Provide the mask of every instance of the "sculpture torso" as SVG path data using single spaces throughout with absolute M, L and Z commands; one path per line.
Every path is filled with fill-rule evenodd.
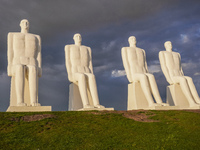
M 136 47 L 137 48 L 129 47 L 125 47 L 125 52 L 127 55 L 127 60 L 129 64 L 129 69 L 131 70 L 131 74 L 138 73 L 147 73 L 147 70 L 145 68 L 145 64 L 146 60 L 145 56 L 144 52 L 145 54 L 144 50 L 141 49 Z
M 13 34 L 13 65 L 18 65 L 16 64 L 25 65 L 29 65 L 38 66 L 37 58 L 38 50 L 38 36 L 33 34 L 27 33 L 10 33 Z
M 91 73 L 90 69 L 89 68 L 90 57 L 89 53 L 89 49 L 85 46 L 70 45 L 70 56 L 71 68 L 71 72 L 74 73 Z
M 167 69 L 168 69 L 170 77 L 177 76 L 183 76 L 182 72 L 181 71 L 181 61 L 180 54 L 176 52 L 174 52 L 162 51 L 164 55 Z

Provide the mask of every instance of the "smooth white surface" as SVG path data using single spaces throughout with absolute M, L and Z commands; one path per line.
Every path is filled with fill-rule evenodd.
M 130 83 L 137 82 L 139 82 L 141 89 L 142 92 L 139 92 L 140 94 L 137 93 L 135 93 L 136 91 L 134 90 L 134 93 L 131 93 L 129 90 L 129 93 L 133 94 L 131 97 L 135 97 L 133 99 L 133 101 L 137 101 L 135 102 L 140 103 L 139 101 L 143 101 L 142 102 L 140 106 L 128 106 L 129 109 L 129 107 L 140 108 L 144 108 L 156 106 L 168 106 L 168 104 L 162 102 L 157 86 L 154 76 L 148 72 L 147 64 L 146 59 L 146 55 L 144 50 L 137 47 L 136 46 L 136 39 L 134 36 L 130 36 L 128 40 L 130 45 L 129 47 L 123 47 L 121 51 L 122 55 L 123 64 L 127 75 L 127 77 Z M 137 95 L 141 96 L 140 95 L 141 93 L 145 95 L 141 97 L 144 97 L 146 100 L 148 104 L 147 104 L 144 102 L 145 100 L 141 100 Z M 153 95 L 156 102 L 156 104 L 154 101 L 152 95 Z M 128 105 L 132 105 L 134 104 L 128 103 Z M 128 101 L 131 101 L 131 98 L 128 99 Z M 128 97 L 130 97 L 131 96 L 129 95 Z
M 29 24 L 28 20 L 24 19 L 20 22 L 21 32 L 12 32 L 8 33 L 8 49 L 7 53 L 8 59 L 8 69 L 7 67 L 8 76 L 12 77 L 11 83 L 10 102 L 10 106 L 41 106 L 38 102 L 38 77 L 42 77 L 41 58 L 41 40 L 39 35 L 28 33 L 29 29 Z
M 198 107 L 200 103 L 200 100 L 196 89 L 192 79 L 191 77 L 185 76 L 184 75 L 181 64 L 181 57 L 179 53 L 175 52 L 172 51 L 172 45 L 170 41 L 166 41 L 164 45 L 166 49 L 166 51 L 160 51 L 159 54 L 159 58 L 161 66 L 161 68 L 164 74 L 167 81 L 170 85 L 174 85 L 175 86 L 170 86 L 171 95 L 175 95 L 173 97 L 172 96 L 175 105 L 183 107 Z M 178 95 L 183 95 L 180 97 L 186 97 L 183 99 L 187 99 L 188 105 L 185 104 L 184 100 L 182 101 L 178 99 Z M 180 90 L 175 88 L 179 88 L 180 86 Z M 178 102 L 177 104 L 175 103 Z
M 65 46 L 65 55 L 67 72 L 68 72 L 68 80 L 78 86 L 79 91 L 76 89 L 70 87 L 69 106 L 69 110 L 73 110 L 82 105 L 83 108 L 93 108 L 91 109 L 100 108 L 105 108 L 105 107 L 99 104 L 99 100 L 98 95 L 96 82 L 95 77 L 93 73 L 92 60 L 91 52 L 91 48 L 83 45 L 81 45 L 82 39 L 80 34 L 75 34 L 73 39 L 74 39 L 75 44 Z M 77 97 L 77 93 L 80 93 L 81 101 L 75 100 Z M 90 96 L 91 95 L 91 99 L 90 101 Z M 88 93 L 90 93 L 90 94 L 89 96 Z

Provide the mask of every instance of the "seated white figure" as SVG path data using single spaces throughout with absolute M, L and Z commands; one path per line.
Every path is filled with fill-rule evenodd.
M 21 32 L 10 32 L 8 35 L 8 66 L 7 73 L 8 71 L 8 76 L 12 76 L 11 87 L 11 96 L 10 105 L 13 106 L 28 106 L 26 105 L 35 106 L 41 106 L 38 102 L 38 77 L 42 77 L 41 60 L 41 43 L 40 36 L 34 34 L 28 33 L 29 29 L 29 24 L 28 20 L 24 19 L 20 22 Z
M 145 96 L 147 101 L 148 101 L 149 107 L 156 106 L 168 106 L 168 104 L 162 102 L 157 86 L 154 76 L 148 72 L 146 59 L 146 55 L 144 50 L 137 47 L 136 46 L 136 39 L 134 36 L 130 36 L 128 40 L 130 45 L 129 47 L 123 47 L 121 53 L 122 51 L 122 57 L 123 63 L 127 76 L 128 79 L 130 83 L 137 82 L 139 82 L 141 85 L 142 90 Z M 154 96 L 156 103 L 154 101 L 152 95 Z
M 73 38 L 75 43 L 75 44 L 70 45 L 66 45 L 65 48 L 66 68 L 67 68 L 68 76 L 69 81 L 77 85 L 78 85 L 78 87 L 83 105 L 83 108 L 105 108 L 105 107 L 99 104 L 99 100 L 98 95 L 96 81 L 93 72 L 92 62 L 91 51 L 90 47 L 89 47 L 82 45 L 81 46 L 82 39 L 80 34 L 75 34 Z M 91 93 L 91 97 L 94 105 L 91 105 L 89 101 L 89 96 L 87 91 L 89 91 Z
M 187 76 L 184 76 L 182 69 L 181 62 L 181 57 L 179 53 L 175 52 L 172 51 L 172 45 L 170 41 L 166 41 L 164 45 L 166 49 L 166 51 L 160 51 L 159 54 L 159 58 L 161 66 L 161 68 L 164 74 L 167 81 L 170 85 L 174 85 L 176 84 L 180 85 L 181 89 L 183 93 L 187 99 L 189 103 L 190 107 L 196 106 L 200 104 L 200 100 L 196 89 L 194 84 L 192 78 Z

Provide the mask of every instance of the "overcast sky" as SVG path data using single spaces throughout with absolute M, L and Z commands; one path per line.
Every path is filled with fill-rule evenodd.
M 158 55 L 159 51 L 164 50 L 164 42 L 170 40 L 173 46 L 173 50 L 180 53 L 182 58 L 182 65 L 185 75 L 192 77 L 198 92 L 200 95 L 200 1 L 198 0 L 118 0 L 55 0 L 0 0 L 0 111 L 6 111 L 9 105 L 10 93 L 10 77 L 7 76 L 7 36 L 8 32 L 20 32 L 19 22 L 23 19 L 28 19 L 30 23 L 30 33 L 41 35 L 42 43 L 42 63 L 43 75 L 39 80 L 39 101 L 43 106 L 47 106 L 51 105 L 54 111 L 63 111 L 68 109 L 69 85 L 65 64 L 64 46 L 68 44 L 74 44 L 73 35 L 79 32 L 82 36 L 82 44 L 91 47 L 93 60 L 94 73 L 96 77 L 98 91 L 101 104 L 107 107 L 113 107 L 117 110 L 126 110 L 127 106 L 127 92 L 128 81 L 125 75 L 121 57 L 121 48 L 128 45 L 128 37 L 134 35 L 137 39 L 137 46 L 145 50 L 149 72 L 154 74 L 163 102 L 166 98 L 166 87 L 168 84 L 161 70 Z

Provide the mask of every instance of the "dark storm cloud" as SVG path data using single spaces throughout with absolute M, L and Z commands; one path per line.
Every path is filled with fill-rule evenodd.
M 68 103 L 68 89 L 69 83 L 65 66 L 64 49 L 65 44 L 73 44 L 73 34 L 77 32 L 81 33 L 83 40 L 82 44 L 92 47 L 93 63 L 94 71 L 97 81 L 100 103 L 108 107 L 114 107 L 117 109 L 126 109 L 127 89 L 128 80 L 126 76 L 116 77 L 112 77 L 112 71 L 123 70 L 121 55 L 121 48 L 128 45 L 128 37 L 132 35 L 136 36 L 138 47 L 145 49 L 147 57 L 147 61 L 150 72 L 154 73 L 162 97 L 164 100 L 166 95 L 165 90 L 167 83 L 160 69 L 158 57 L 158 52 L 164 49 L 163 43 L 168 40 L 172 41 L 174 50 L 180 52 L 182 57 L 183 67 L 185 74 L 191 76 L 195 82 L 195 84 L 200 90 L 200 83 L 198 79 L 200 76 L 200 70 L 198 65 L 200 62 L 200 46 L 199 42 L 200 38 L 200 23 L 199 19 L 200 15 L 199 2 L 194 0 L 189 1 L 183 0 L 165 0 L 167 1 L 153 0 L 149 1 L 143 0 L 112 0 L 108 1 L 104 0 L 99 1 L 89 0 L 68 1 L 60 0 L 56 1 L 38 0 L 2 0 L 0 3 L 0 34 L 0 73 L 1 77 L 0 82 L 1 89 L 0 94 L 0 100 L 4 103 L 0 107 L 4 112 L 9 104 L 9 94 L 10 80 L 6 74 L 7 60 L 6 55 L 7 51 L 6 44 L 7 32 L 20 32 L 19 23 L 21 19 L 27 18 L 30 22 L 30 32 L 41 36 L 42 40 L 43 75 L 39 83 L 39 100 L 42 105 L 52 105 L 54 110 L 66 110 Z
M 57 36 L 60 33 L 64 33 L 68 31 L 80 31 L 84 29 L 88 29 L 95 28 L 99 26 L 114 22 L 120 23 L 120 19 L 136 19 L 147 16 L 151 14 L 155 13 L 168 4 L 172 1 L 165 1 L 153 0 L 150 2 L 146 2 L 145 0 L 135 1 L 131 0 L 121 1 L 122 0 L 116 1 L 117 0 L 108 1 L 104 0 L 100 1 L 87 0 L 81 1 L 83 0 L 74 1 L 70 0 L 66 1 L 62 0 L 54 1 L 42 0 L 44 1 L 34 0 L 8 0 L 2 0 L 0 3 L 0 19 L 1 17 L 0 27 L 1 35 L 0 40 L 1 46 L 0 44 L 1 51 L 0 62 L 1 66 L 0 71 L 1 72 L 6 69 L 5 65 L 6 59 L 6 37 L 8 32 L 20 31 L 19 23 L 21 19 L 27 18 L 30 22 L 30 32 L 38 34 L 42 37 L 43 44 L 53 37 Z

